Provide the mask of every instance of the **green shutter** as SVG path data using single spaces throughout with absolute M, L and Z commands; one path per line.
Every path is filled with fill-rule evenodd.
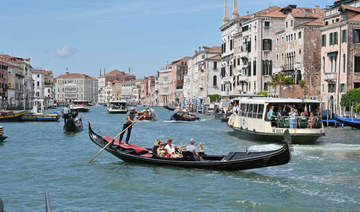
M 342 43 L 346 43 L 346 30 L 342 30 Z
M 322 37 L 322 47 L 326 46 L 326 34 L 323 34 Z
M 334 44 L 338 44 L 338 32 L 335 32 L 334 35 Z
M 272 76 L 272 60 L 270 60 L 269 63 L 269 75 Z

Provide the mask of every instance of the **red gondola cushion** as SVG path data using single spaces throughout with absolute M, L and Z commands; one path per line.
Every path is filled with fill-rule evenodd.
M 149 153 L 147 154 L 141 155 L 141 157 L 151 158 L 153 155 Z
M 126 145 L 122 142 L 121 141 L 120 147 L 124 148 L 125 149 L 133 149 L 137 154 L 143 151 L 148 150 L 146 148 L 139 146 L 131 144 L 130 145 Z M 112 138 L 109 136 L 104 136 L 106 137 L 102 137 L 108 142 L 112 141 Z M 115 140 L 114 145 L 119 145 L 119 141 L 117 140 Z

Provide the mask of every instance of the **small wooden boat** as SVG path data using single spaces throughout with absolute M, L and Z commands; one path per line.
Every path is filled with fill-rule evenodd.
M 281 165 L 288 163 L 291 157 L 289 143 L 287 142 L 284 146 L 277 150 L 261 152 L 231 152 L 225 155 L 212 155 L 202 154 L 203 161 L 196 161 L 192 152 L 187 151 L 183 152 L 183 157 L 179 158 L 170 158 L 160 157 L 150 149 L 135 145 L 126 145 L 122 142 L 115 140 L 113 144 L 107 144 L 113 140 L 110 136 L 103 137 L 95 133 L 92 129 L 89 122 L 89 135 L 91 140 L 97 145 L 102 148 L 107 145 L 105 150 L 124 161 L 142 164 L 148 164 L 179 167 L 186 168 L 193 168 L 226 171 L 232 171 L 250 169 L 258 168 Z
M 25 113 L 21 118 L 21 121 L 47 121 L 45 122 L 52 121 L 58 121 L 60 117 L 60 114 L 56 113 L 37 113 L 27 112 L 29 113 Z
M 163 106 L 164 108 L 169 110 L 174 111 L 176 108 L 168 106 Z
M 110 113 L 126 113 L 128 112 L 128 108 L 127 101 L 125 100 L 113 100 L 108 104 L 107 111 Z
M 3 133 L 3 126 L 0 126 L 0 142 L 3 142 L 7 137 L 8 136 L 4 136 Z
M 69 132 L 79 132 L 83 130 L 83 126 L 82 119 L 80 118 L 78 119 L 74 117 L 76 117 L 78 113 L 74 113 L 74 114 L 70 116 L 69 120 L 64 124 L 63 130 Z
M 194 114 L 186 112 L 178 112 L 174 114 L 171 118 L 171 120 L 180 121 L 196 121 L 201 119 Z
M 156 114 L 154 110 L 152 109 L 146 109 L 142 111 L 138 111 L 137 113 L 138 113 L 137 119 L 140 120 L 148 120 L 150 121 L 155 120 Z
M 340 122 L 347 126 L 350 126 L 351 127 L 360 129 L 360 119 L 352 118 L 343 118 L 338 116 L 334 116 L 335 120 Z
M 16 112 L 12 111 L 1 111 L 0 114 L 0 122 L 17 121 L 21 121 L 21 117 L 27 112 L 25 111 Z

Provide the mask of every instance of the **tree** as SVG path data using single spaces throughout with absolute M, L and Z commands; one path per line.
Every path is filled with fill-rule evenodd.
M 356 111 L 360 111 L 360 106 L 359 108 L 360 102 L 360 88 L 356 88 L 358 89 L 353 89 L 349 90 L 346 94 L 342 95 L 342 96 L 341 100 L 340 105 L 346 107 L 347 111 L 348 110 L 350 109 L 352 105 L 358 104 L 357 106 L 358 110 Z M 356 110 L 356 107 L 353 109 Z
M 221 98 L 221 96 L 217 94 L 213 94 L 215 95 L 208 95 L 209 99 L 210 97 L 210 102 L 219 102 Z

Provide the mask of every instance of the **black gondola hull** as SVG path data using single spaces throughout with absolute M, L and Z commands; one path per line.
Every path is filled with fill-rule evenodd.
M 64 131 L 69 132 L 79 132 L 83 130 L 83 125 L 80 119 L 78 122 L 75 119 L 71 118 L 70 118 L 66 123 L 63 128 Z
M 148 150 L 135 154 L 129 150 L 116 145 L 109 145 L 105 150 L 124 161 L 129 162 L 143 164 L 147 164 L 188 168 L 206 169 L 210 170 L 229 171 L 243 170 L 273 166 L 282 165 L 288 163 L 290 160 L 290 153 L 289 144 L 286 143 L 283 147 L 277 150 L 264 152 L 238 153 L 244 158 L 233 160 L 222 160 L 224 156 L 203 155 L 204 161 L 186 161 L 181 159 L 165 158 L 161 158 L 153 156 L 147 157 L 143 157 L 143 155 L 148 155 L 152 152 Z M 97 145 L 102 148 L 109 143 L 102 137 L 93 132 L 89 123 L 89 135 L 91 140 Z

